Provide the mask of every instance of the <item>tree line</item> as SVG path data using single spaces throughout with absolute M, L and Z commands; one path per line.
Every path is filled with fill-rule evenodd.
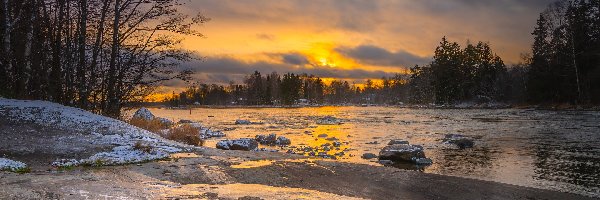
M 176 36 L 179 34 L 203 36 L 191 26 L 207 22 L 209 19 L 201 15 L 190 17 L 178 12 L 177 8 L 183 4 L 178 0 L 26 0 L 19 1 L 2 0 L 0 4 L 0 88 L 0 96 L 21 99 L 42 99 L 82 108 L 113 117 L 119 117 L 122 106 L 132 101 L 140 99 L 152 91 L 153 86 L 164 80 L 189 77 L 190 72 L 186 70 L 177 70 L 178 62 L 193 59 L 192 53 L 180 50 L 177 45 L 182 41 Z
M 368 79 L 363 86 L 343 80 L 330 80 L 328 84 L 321 78 L 313 75 L 288 73 L 281 75 L 276 72 L 264 75 L 257 71 L 249 75 L 244 80 L 244 84 L 237 84 L 231 83 L 227 86 L 212 84 L 197 84 L 188 88 L 184 91 L 178 94 L 173 94 L 172 98 L 166 99 L 165 102 L 172 106 L 177 106 L 194 104 L 207 105 L 291 105 L 300 103 L 309 104 L 397 104 L 407 100 L 406 96 L 397 94 L 406 94 L 408 90 L 408 75 L 397 74 L 392 77 L 383 77 L 380 84 Z

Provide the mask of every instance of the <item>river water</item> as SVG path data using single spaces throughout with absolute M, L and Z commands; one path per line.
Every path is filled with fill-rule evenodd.
M 546 111 L 511 109 L 488 110 L 472 109 L 413 109 L 389 107 L 311 107 L 304 108 L 197 108 L 192 110 L 150 109 L 156 116 L 168 118 L 176 121 L 183 119 L 198 121 L 214 130 L 226 130 L 227 138 L 253 138 L 258 134 L 275 133 L 279 136 L 285 136 L 292 140 L 291 150 L 300 153 L 297 149 L 305 147 L 319 147 L 336 139 L 343 144 L 338 149 L 334 148 L 326 153 L 330 155 L 337 154 L 337 161 L 376 165 L 375 160 L 367 160 L 360 158 L 363 153 L 377 153 L 392 139 L 402 139 L 424 147 L 426 156 L 432 159 L 434 163 L 422 169 L 407 165 L 406 170 L 418 170 L 422 172 L 479 179 L 524 186 L 581 194 L 600 198 L 600 111 Z M 461 134 L 475 139 L 475 148 L 462 150 L 442 142 L 445 134 Z M 344 123 L 340 125 L 317 125 L 315 121 L 324 116 L 332 116 L 342 119 Z M 235 119 L 243 119 L 261 123 L 250 125 L 235 125 Z M 209 139 L 205 145 L 213 148 L 219 139 Z M 291 148 L 265 147 L 286 152 Z

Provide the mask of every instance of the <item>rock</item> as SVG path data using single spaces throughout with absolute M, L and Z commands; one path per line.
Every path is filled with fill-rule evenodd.
M 60 159 L 51 163 L 51 166 L 56 167 L 72 167 L 77 166 L 81 163 L 78 160 L 74 159 Z
M 237 119 L 235 122 L 236 125 L 248 125 L 252 124 L 252 122 L 248 120 L 245 120 Z
M 317 120 L 317 124 L 320 125 L 337 125 L 342 124 L 341 120 L 332 116 L 327 116 L 323 118 Z
M 414 159 L 414 163 L 418 165 L 431 165 L 433 163 L 431 159 L 427 158 L 416 158 L 418 159 Z
M 336 141 L 337 142 L 333 142 L 333 146 L 336 147 L 340 147 L 341 145 L 341 143 Z
M 277 139 L 276 144 L 282 146 L 290 145 L 291 144 L 291 140 L 283 136 L 279 136 Z
M 417 145 L 398 144 L 394 145 L 387 146 L 382 149 L 379 154 L 379 160 L 391 160 L 397 162 L 407 162 L 414 163 L 416 159 L 425 158 L 425 154 L 422 147 Z
M 323 138 L 325 138 L 329 136 L 326 134 L 319 134 L 318 137 Z
M 403 144 L 404 144 L 408 145 L 409 143 L 408 141 L 399 139 L 393 139 L 395 140 L 390 140 L 388 143 L 388 145 Z
M 364 153 L 361 157 L 361 158 L 366 159 L 373 159 L 379 157 L 375 154 L 371 153 Z
M 379 164 L 387 166 L 395 164 L 394 163 L 394 162 L 390 160 L 378 160 L 378 162 Z
M 277 141 L 277 137 L 276 134 L 272 133 L 273 134 L 265 135 L 259 135 L 255 136 L 255 140 L 261 144 L 266 145 L 275 145 Z
M 240 150 L 247 151 L 254 150 L 258 148 L 258 143 L 256 140 L 248 138 L 244 138 L 242 139 L 228 140 L 224 140 L 220 141 L 216 144 L 216 148 L 224 150 Z
M 366 143 L 364 144 L 379 144 L 378 141 L 375 141 Z
M 459 149 L 472 148 L 474 145 L 474 141 L 471 139 L 459 134 L 447 134 L 443 140 L 445 144 L 452 144 L 456 145 Z
M 156 119 L 158 119 L 161 124 L 166 127 L 170 127 L 174 125 L 175 123 L 172 121 L 166 118 L 156 117 Z
M 177 122 L 180 124 L 185 124 L 194 123 L 194 121 L 190 120 L 182 119 Z
M 139 109 L 134 113 L 133 118 L 140 119 L 148 120 L 149 121 L 154 119 L 155 117 L 147 108 L 143 107 Z
M 226 134 L 220 131 L 211 131 L 210 129 L 206 128 L 201 128 L 200 131 L 200 138 L 205 139 L 219 137 L 225 137 L 226 135 Z

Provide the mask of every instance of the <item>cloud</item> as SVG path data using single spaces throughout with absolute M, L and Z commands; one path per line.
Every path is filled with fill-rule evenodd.
M 407 68 L 412 66 L 416 64 L 424 64 L 428 63 L 432 59 L 418 56 L 405 51 L 392 52 L 386 49 L 372 45 L 361 45 L 353 48 L 345 47 L 341 47 L 334 49 L 341 54 L 351 58 L 361 63 L 366 64 L 379 66 L 383 66 L 402 67 Z
M 332 78 L 350 80 L 355 80 L 361 82 L 366 79 L 375 79 L 392 75 L 394 74 L 378 70 L 350 69 L 345 69 L 311 65 L 303 55 L 294 53 L 288 54 L 280 54 L 284 62 L 280 63 L 262 61 L 250 62 L 241 60 L 228 56 L 214 56 L 204 57 L 204 59 L 183 63 L 180 67 L 186 69 L 190 69 L 195 72 L 192 76 L 195 81 L 206 83 L 228 84 L 229 82 L 242 83 L 244 77 L 249 74 L 258 71 L 263 74 L 268 74 L 272 72 L 277 72 L 281 74 L 291 72 L 289 73 L 301 74 L 305 73 L 325 78 Z M 188 83 L 177 80 L 172 80 L 163 85 L 173 87 L 185 87 Z
M 309 61 L 307 57 L 301 54 L 297 53 L 290 53 L 288 54 L 281 54 L 282 61 L 287 64 L 296 65 L 304 65 L 309 64 Z
M 261 34 L 257 34 L 256 37 L 259 39 L 263 40 L 274 41 L 276 39 L 275 35 L 270 34 L 260 33 Z

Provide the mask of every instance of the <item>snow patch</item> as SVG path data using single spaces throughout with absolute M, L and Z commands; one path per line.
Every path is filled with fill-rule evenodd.
M 82 164 L 93 165 L 117 165 L 124 164 L 145 162 L 155 160 L 166 158 L 170 156 L 169 152 L 165 151 L 162 149 L 153 149 L 148 152 L 136 149 L 132 146 L 120 146 L 113 148 L 112 152 L 104 152 L 98 153 L 94 155 L 89 158 L 78 161 Z M 176 150 L 174 149 L 167 149 L 170 150 Z
M 17 171 L 22 170 L 27 168 L 27 166 L 26 164 L 21 162 L 8 159 L 4 158 L 0 158 L 0 170 L 3 171 Z

